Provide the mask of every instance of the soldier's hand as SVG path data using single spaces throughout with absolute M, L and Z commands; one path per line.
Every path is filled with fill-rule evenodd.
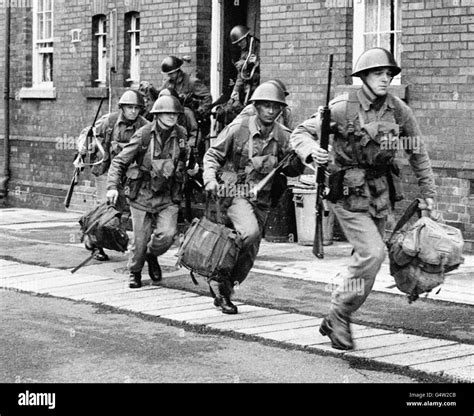
M 187 169 L 186 172 L 191 177 L 196 175 L 199 171 L 199 165 L 196 163 L 194 167 L 191 169 Z
M 115 204 L 117 202 L 118 196 L 119 194 L 117 190 L 113 189 L 112 190 L 108 190 L 106 195 L 107 201 L 111 203 L 111 204 Z
M 315 162 L 319 165 L 325 165 L 329 160 L 329 154 L 331 150 L 331 147 L 328 147 L 328 150 L 325 150 L 319 147 L 311 152 L 311 156 L 314 162 Z
M 211 180 L 211 181 L 207 183 L 205 187 L 205 191 L 212 194 L 217 194 L 218 188 L 218 184 L 216 180 Z
M 422 212 L 422 216 L 427 216 L 436 221 L 438 220 L 440 216 L 439 212 L 435 211 L 435 203 L 433 198 L 425 198 L 421 200 L 419 204 L 419 208 Z

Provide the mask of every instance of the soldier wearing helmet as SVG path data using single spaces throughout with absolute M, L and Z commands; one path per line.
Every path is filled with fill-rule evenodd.
M 235 102 L 239 102 L 242 106 L 246 106 L 253 93 L 260 82 L 259 41 L 250 32 L 248 27 L 241 25 L 236 25 L 230 32 L 230 38 L 233 45 L 237 45 L 240 50 L 240 54 L 239 58 L 234 64 L 237 71 L 237 75 L 230 99 Z
M 182 70 L 183 60 L 174 56 L 167 56 L 162 62 L 161 67 L 161 71 L 167 78 L 159 90 L 166 89 L 174 89 L 177 93 L 181 102 L 184 106 L 189 107 L 195 114 L 197 120 L 202 120 L 209 117 L 212 100 L 209 90 L 197 77 L 191 76 Z
M 267 82 L 260 85 L 255 91 L 250 100 L 255 106 L 256 114 L 239 120 L 229 125 L 220 133 L 215 142 L 205 154 L 203 178 L 206 191 L 217 194 L 219 202 L 233 226 L 241 238 L 242 244 L 236 266 L 229 277 L 219 276 L 217 281 L 212 279 L 209 283 L 215 296 L 214 303 L 224 314 L 237 314 L 237 308 L 231 301 L 233 286 L 244 281 L 253 265 L 258 252 L 266 218 L 271 206 L 273 177 L 256 196 L 251 192 L 253 186 L 266 176 L 289 151 L 290 130 L 275 121 L 282 109 L 287 106 L 284 91 L 273 83 Z
M 280 123 L 291 130 L 293 123 L 292 117 L 291 110 L 288 106 L 284 106 L 282 110 L 276 121 L 280 122 Z M 256 109 L 253 103 L 249 103 L 237 116 L 232 122 L 233 123 L 237 122 L 243 117 L 248 117 L 256 114 Z M 284 92 L 286 98 L 289 94 L 285 84 L 281 80 L 275 79 L 271 79 L 266 82 L 273 84 L 279 88 Z
M 118 102 L 119 111 L 113 112 L 102 116 L 96 123 L 94 129 L 94 134 L 98 144 L 94 145 L 89 149 L 91 154 L 91 163 L 97 163 L 92 166 L 91 171 L 96 177 L 96 184 L 98 199 L 105 200 L 106 188 L 105 190 L 106 174 L 114 157 L 118 154 L 136 131 L 148 123 L 146 119 L 140 115 L 144 102 L 141 94 L 134 90 L 126 90 L 121 96 Z M 86 152 L 85 146 L 87 134 L 91 126 L 89 126 L 83 129 L 78 139 L 78 147 L 81 154 Z M 115 207 L 121 212 L 128 211 L 128 204 L 122 192 L 122 188 L 119 187 L 120 194 Z M 96 252 L 94 256 L 97 260 L 104 261 L 110 259 L 101 247 Z M 99 145 L 103 150 L 103 157 L 100 151 Z
M 112 202 L 116 202 L 121 184 L 125 179 L 124 191 L 129 201 L 133 227 L 133 240 L 128 263 L 130 288 L 141 288 L 142 270 L 146 261 L 148 265 L 148 273 L 152 281 L 159 282 L 162 278 L 162 272 L 157 257 L 165 253 L 172 246 L 177 230 L 177 223 L 179 206 L 182 199 L 182 190 L 185 178 L 185 164 L 189 154 L 185 129 L 177 124 L 179 115 L 183 113 L 183 107 L 176 97 L 163 95 L 156 100 L 151 110 L 154 120 L 137 131 L 119 154 L 113 160 L 109 172 L 107 184 L 107 199 Z
M 388 90 L 393 77 L 402 72 L 390 51 L 382 48 L 373 48 L 364 52 L 357 61 L 351 76 L 362 78 L 363 84 L 361 88 L 336 98 L 330 103 L 331 115 L 331 132 L 335 135 L 332 143 L 334 166 L 329 182 L 331 186 L 328 198 L 332 203 L 335 215 L 353 249 L 352 262 L 343 276 L 342 284 L 334 291 L 330 310 L 320 327 L 321 334 L 329 336 L 335 349 L 349 350 L 354 348 L 350 324 L 351 316 L 365 301 L 370 292 L 385 256 L 385 245 L 383 237 L 387 215 L 401 195 L 397 190 L 399 170 L 394 163 L 395 153 L 402 149 L 417 178 L 425 209 L 429 214 L 434 208 L 434 199 L 436 192 L 430 160 L 417 123 L 412 111 L 404 101 L 390 94 Z M 328 162 L 329 153 L 318 146 L 321 124 L 320 111 L 295 128 L 291 136 L 291 145 L 303 161 L 322 165 Z

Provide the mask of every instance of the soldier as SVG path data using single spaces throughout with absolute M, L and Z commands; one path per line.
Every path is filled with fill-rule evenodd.
M 223 313 L 234 314 L 238 312 L 237 308 L 231 301 L 234 283 L 243 283 L 253 265 L 257 255 L 265 222 L 271 203 L 272 180 L 254 197 L 250 191 L 256 183 L 266 176 L 289 151 L 290 130 L 274 121 L 286 104 L 284 92 L 277 85 L 267 82 L 257 87 L 250 101 L 255 105 L 256 115 L 241 118 L 241 120 L 228 126 L 221 132 L 213 145 L 209 148 L 204 157 L 204 170 L 203 177 L 206 191 L 218 194 L 221 198 L 219 202 L 226 212 L 226 216 L 241 238 L 242 246 L 237 262 L 229 278 L 220 276 L 218 281 L 210 280 L 211 294 L 215 294 L 214 305 L 220 308 Z M 232 192 L 239 189 L 243 192 Z M 227 196 L 224 190 L 229 190 Z
M 182 70 L 183 60 L 174 56 L 168 56 L 162 61 L 161 68 L 162 74 L 167 75 L 168 78 L 161 87 L 160 91 L 165 88 L 171 88 L 176 91 L 183 106 L 188 107 L 193 111 L 198 122 L 209 117 L 212 100 L 209 90 L 198 78 L 191 76 Z
M 139 87 L 138 92 L 142 94 L 144 101 L 144 107 L 141 115 L 149 121 L 153 121 L 154 116 L 150 112 L 159 94 L 158 90 L 152 84 L 147 81 L 141 81 Z
M 291 111 L 291 109 L 287 106 L 282 109 L 280 114 L 276 120 L 291 130 L 292 129 L 293 121 Z M 249 103 L 237 116 L 232 122 L 238 121 L 242 117 L 247 117 L 256 114 L 256 109 L 253 103 Z M 286 98 L 289 94 L 285 84 L 281 80 L 275 79 L 266 81 L 269 83 L 272 83 L 281 88 Z
M 140 116 L 140 112 L 143 108 L 144 104 L 141 94 L 134 90 L 127 90 L 121 96 L 118 103 L 119 111 L 107 114 L 100 118 L 94 126 L 94 134 L 104 150 L 103 160 L 99 163 L 101 157 L 98 146 L 94 144 L 91 150 L 91 163 L 98 163 L 92 166 L 91 171 L 97 177 L 96 181 L 97 191 L 99 195 L 99 199 L 105 199 L 105 188 L 106 176 L 103 176 L 108 170 L 113 159 L 122 149 L 136 131 L 148 123 L 146 119 Z M 128 205 L 123 192 L 122 186 L 118 186 L 119 195 L 116 202 L 116 207 L 121 213 L 128 211 Z M 82 130 L 78 140 L 78 146 L 80 154 L 85 154 L 86 139 L 90 126 Z M 110 259 L 101 247 L 95 253 L 94 258 L 100 261 L 106 261 Z
M 336 170 L 330 177 L 331 188 L 328 197 L 333 203 L 333 210 L 348 241 L 353 247 L 352 262 L 343 276 L 343 281 L 333 293 L 330 311 L 321 324 L 320 332 L 331 339 L 333 348 L 347 350 L 354 348 L 350 325 L 351 315 L 363 304 L 371 290 L 385 256 L 385 247 L 383 236 L 386 220 L 391 204 L 396 200 L 393 163 L 398 146 L 403 137 L 412 137 L 418 142 L 415 148 L 405 147 L 404 151 L 415 173 L 428 212 L 434 209 L 435 185 L 430 160 L 421 136 L 420 130 L 412 111 L 403 101 L 387 92 L 393 77 L 400 73 L 401 69 L 390 52 L 382 48 L 372 48 L 362 54 L 355 65 L 352 76 L 361 78 L 363 86 L 347 95 L 336 97 L 331 103 L 331 131 L 334 135 L 333 146 Z M 319 166 L 328 162 L 328 152 L 319 147 L 318 140 L 321 124 L 320 114 L 318 113 L 296 127 L 291 136 L 291 144 L 304 162 L 315 161 Z
M 240 49 L 240 58 L 234 63 L 237 71 L 237 77 L 230 99 L 236 102 L 238 101 L 243 106 L 247 105 L 248 99 L 253 93 L 260 82 L 259 51 L 259 46 L 256 38 L 252 36 L 248 27 L 241 25 L 234 26 L 230 33 L 230 38 L 233 45 L 237 45 Z
M 179 205 L 182 199 L 182 191 L 185 165 L 188 154 L 185 129 L 177 124 L 178 117 L 184 110 L 178 99 L 172 96 L 163 96 L 157 99 L 151 111 L 155 116 L 154 121 L 136 132 L 122 151 L 112 162 L 109 172 L 107 184 L 107 199 L 114 202 L 119 194 L 118 189 L 126 175 L 125 191 L 130 201 L 133 229 L 133 237 L 128 264 L 130 288 L 141 288 L 141 273 L 146 260 L 148 266 L 148 274 L 154 282 L 162 281 L 162 272 L 157 257 L 165 253 L 172 245 L 176 234 Z

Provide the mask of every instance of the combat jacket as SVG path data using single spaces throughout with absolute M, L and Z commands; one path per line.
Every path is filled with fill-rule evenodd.
M 100 141 L 104 152 L 102 163 L 92 166 L 91 172 L 95 175 L 99 176 L 107 172 L 110 166 L 111 161 L 122 149 L 125 144 L 129 142 L 133 134 L 140 128 L 149 123 L 144 117 L 138 116 L 136 120 L 132 122 L 124 117 L 122 111 L 107 114 L 103 116 L 96 122 L 95 127 L 96 138 Z M 96 145 L 90 158 L 92 163 L 101 161 L 102 156 Z M 80 143 L 91 127 L 87 127 L 82 131 L 78 140 Z
M 153 121 L 136 132 L 122 150 L 113 160 L 108 174 L 107 189 L 118 189 L 123 177 L 126 176 L 124 191 L 129 200 L 132 207 L 152 213 L 158 212 L 170 205 L 179 203 L 182 199 L 182 191 L 185 179 L 185 166 L 189 151 L 186 141 L 186 132 L 184 128 L 178 125 L 167 131 L 159 129 L 157 122 Z
M 242 118 L 239 122 L 233 123 L 225 128 L 219 135 L 214 144 L 209 148 L 204 157 L 204 167 L 203 178 L 205 185 L 214 179 L 221 183 L 221 189 L 225 193 L 217 195 L 224 197 L 232 197 L 239 196 L 246 197 L 259 208 L 266 209 L 271 206 L 271 194 L 273 178 L 267 184 L 257 195 L 255 200 L 251 195 L 249 191 L 275 167 L 289 151 L 289 144 L 290 130 L 276 122 L 267 138 L 262 137 L 261 130 L 258 123 L 256 115 Z
M 192 109 L 198 119 L 203 119 L 209 116 L 211 110 L 212 100 L 211 95 L 207 87 L 197 78 L 179 70 L 178 78 L 174 81 L 168 80 L 161 86 L 160 91 L 164 89 L 174 89 L 178 94 L 183 105 Z
M 245 104 L 246 95 L 249 99 L 260 83 L 259 49 L 259 45 L 258 41 L 254 40 L 254 46 L 252 52 L 247 49 L 242 50 L 240 58 L 234 63 L 237 73 L 236 79 L 231 96 L 232 98 L 237 97 L 241 103 Z M 251 77 L 252 69 L 256 66 L 253 76 Z
M 337 97 L 330 103 L 331 115 L 330 129 L 333 136 L 332 146 L 333 146 L 335 171 L 344 171 L 343 179 L 344 195 L 341 199 L 346 209 L 359 212 L 369 212 L 375 217 L 384 217 L 390 208 L 388 168 L 393 163 L 395 156 L 401 153 L 406 156 L 415 173 L 423 198 L 434 197 L 436 192 L 431 164 L 419 127 L 411 109 L 400 98 L 387 94 L 382 103 L 377 103 L 373 94 L 364 86 L 356 92 Z M 303 161 L 311 162 L 311 152 L 317 147 L 321 128 L 321 113 L 319 112 L 295 128 L 290 139 L 291 145 Z M 354 114 L 347 108 L 355 108 Z

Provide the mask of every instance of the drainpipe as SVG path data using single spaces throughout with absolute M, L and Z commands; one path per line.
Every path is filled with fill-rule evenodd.
M 5 66 L 4 89 L 4 173 L 3 177 L 0 177 L 0 197 L 6 198 L 8 193 L 8 183 L 10 179 L 10 25 L 11 17 L 10 13 L 11 9 L 11 0 L 7 0 L 7 6 L 5 10 Z

